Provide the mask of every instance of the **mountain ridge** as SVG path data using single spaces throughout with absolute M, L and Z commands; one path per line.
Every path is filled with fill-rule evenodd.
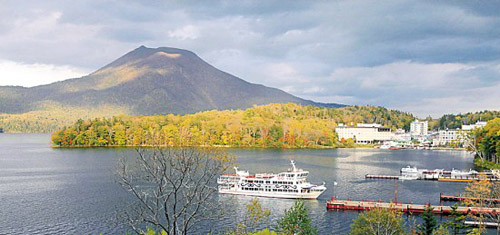
M 273 103 L 294 103 L 319 106 L 338 107 L 343 105 L 319 103 L 294 96 L 278 89 L 251 83 L 218 69 L 204 61 L 193 52 L 182 49 L 167 47 L 151 48 L 140 46 L 99 69 L 85 76 L 33 87 L 5 86 L 0 86 L 0 113 L 21 113 L 39 110 L 47 103 L 57 103 L 63 106 L 78 107 L 98 107 L 102 105 L 127 107 L 129 115 L 182 114 L 193 113 L 207 110 L 242 109 L 257 105 Z

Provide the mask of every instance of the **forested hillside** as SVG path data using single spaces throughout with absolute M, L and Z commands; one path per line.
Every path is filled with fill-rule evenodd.
M 20 114 L 0 114 L 0 126 L 6 133 L 51 133 L 66 126 L 72 125 L 74 123 L 79 119 L 92 119 L 98 117 L 109 117 L 126 113 L 126 108 L 117 106 L 104 105 L 96 107 L 76 108 L 66 107 L 55 104 L 46 103 L 42 110 L 32 111 Z
M 429 125 L 431 129 L 435 130 L 442 129 L 452 129 L 461 128 L 464 124 L 468 125 L 469 124 L 473 124 L 479 121 L 489 121 L 500 117 L 500 111 L 494 111 L 484 110 L 486 111 L 474 112 L 470 112 L 463 114 L 447 114 L 436 120 L 430 121 Z
M 395 128 L 408 128 L 409 124 L 414 118 L 411 114 L 374 106 L 351 106 L 339 108 L 329 108 L 313 106 L 306 106 L 291 103 L 287 104 L 273 104 L 253 107 L 246 110 L 220 111 L 208 111 L 190 115 L 181 116 L 177 115 L 132 117 L 133 116 L 120 116 L 109 118 L 101 118 L 90 120 L 80 120 L 72 125 L 55 132 L 52 136 L 53 145 L 66 147 L 77 146 L 146 146 L 151 145 L 174 146 L 207 146 L 216 145 L 240 147 L 275 147 L 298 148 L 321 147 L 336 147 L 338 140 L 334 130 L 338 123 L 348 123 L 375 122 Z

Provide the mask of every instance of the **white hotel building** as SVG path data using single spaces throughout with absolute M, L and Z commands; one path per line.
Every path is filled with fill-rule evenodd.
M 438 134 L 439 132 L 438 140 L 437 144 L 442 145 L 448 145 L 452 143 L 457 143 L 461 144 L 465 142 L 464 136 L 466 132 L 474 129 L 483 127 L 488 123 L 486 122 L 477 122 L 477 123 L 469 125 L 462 125 L 462 129 L 453 129 L 439 130 Z
M 410 134 L 413 136 L 426 136 L 428 133 L 428 121 L 422 121 L 416 120 L 410 123 Z
M 364 144 L 371 143 L 379 143 L 393 139 L 394 135 L 389 127 L 384 127 L 379 124 L 368 124 L 360 123 L 355 126 L 351 125 L 352 126 L 347 126 L 343 124 L 338 125 L 335 130 L 338 135 L 339 140 L 346 139 L 344 140 L 351 139 L 355 140 L 355 143 L 360 143 Z
M 439 135 L 438 139 L 439 141 L 439 145 L 446 145 L 455 142 L 462 142 L 463 140 L 462 136 L 461 135 L 461 131 L 458 129 L 448 129 L 444 130 L 439 130 Z

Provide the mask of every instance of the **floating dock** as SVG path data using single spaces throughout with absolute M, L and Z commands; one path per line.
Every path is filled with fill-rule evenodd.
M 463 177 L 457 178 L 441 177 L 437 179 L 439 180 L 437 181 L 450 182 L 468 182 L 482 180 L 494 181 L 498 181 L 500 179 L 496 178 L 476 177 Z
M 420 204 L 404 203 L 392 203 L 376 201 L 362 201 L 340 200 L 333 198 L 326 203 L 327 209 L 338 210 L 355 210 L 359 211 L 368 210 L 376 208 L 381 208 L 399 211 L 406 213 L 423 213 L 427 205 Z M 471 214 L 486 213 L 494 215 L 500 214 L 500 208 L 492 208 L 470 207 L 458 207 L 456 212 L 462 214 Z M 449 206 L 435 205 L 431 205 L 432 209 L 433 208 L 431 212 L 435 214 L 449 214 L 452 212 L 452 208 Z
M 488 228 L 498 228 L 498 223 L 492 222 L 484 222 L 481 224 Z M 469 226 L 478 227 L 479 227 L 480 223 L 477 221 L 464 221 L 464 224 Z
M 399 176 L 383 175 L 371 175 L 368 174 L 364 176 L 366 177 L 364 178 L 369 179 L 391 179 L 398 180 L 399 178 Z
M 441 192 L 440 196 L 440 200 L 443 201 L 464 201 L 468 200 L 473 201 L 477 201 L 481 200 L 479 198 L 475 198 L 465 197 L 461 195 L 457 196 L 445 195 L 444 196 Z M 488 198 L 490 199 L 481 199 L 484 201 L 499 203 L 500 203 L 500 199 L 494 199 Z
M 471 169 L 468 171 L 463 171 L 452 169 L 453 170 L 436 169 L 432 170 L 424 169 L 420 169 L 413 167 L 407 166 L 409 167 L 401 168 L 399 176 L 393 175 L 377 175 L 369 174 L 365 175 L 365 179 L 381 179 L 414 180 L 433 180 L 449 182 L 468 182 L 480 180 L 496 181 L 500 181 L 500 171 L 496 170 L 479 172 Z
M 447 177 L 436 177 L 416 178 L 411 178 L 402 176 L 388 175 L 377 175 L 367 174 L 366 176 L 365 174 L 365 179 L 380 179 L 401 180 L 430 180 L 444 182 L 468 182 L 481 180 L 496 181 L 500 181 L 500 179 L 496 178 L 491 178 L 471 177 L 459 177 L 455 178 Z

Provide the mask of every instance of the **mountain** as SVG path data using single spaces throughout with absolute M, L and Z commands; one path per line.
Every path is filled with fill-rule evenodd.
M 242 109 L 257 105 L 273 103 L 296 103 L 306 105 L 337 107 L 342 106 L 337 104 L 325 104 L 299 98 L 281 90 L 247 82 L 239 78 L 215 68 L 190 51 L 168 47 L 152 48 L 141 46 L 100 69 L 86 76 L 31 88 L 19 87 L 0 87 L 0 113 L 24 113 L 42 110 L 65 109 L 92 109 L 103 110 L 99 107 L 105 107 L 105 110 L 114 110 L 110 113 L 123 113 L 131 115 L 180 114 L 192 113 L 208 110 Z

